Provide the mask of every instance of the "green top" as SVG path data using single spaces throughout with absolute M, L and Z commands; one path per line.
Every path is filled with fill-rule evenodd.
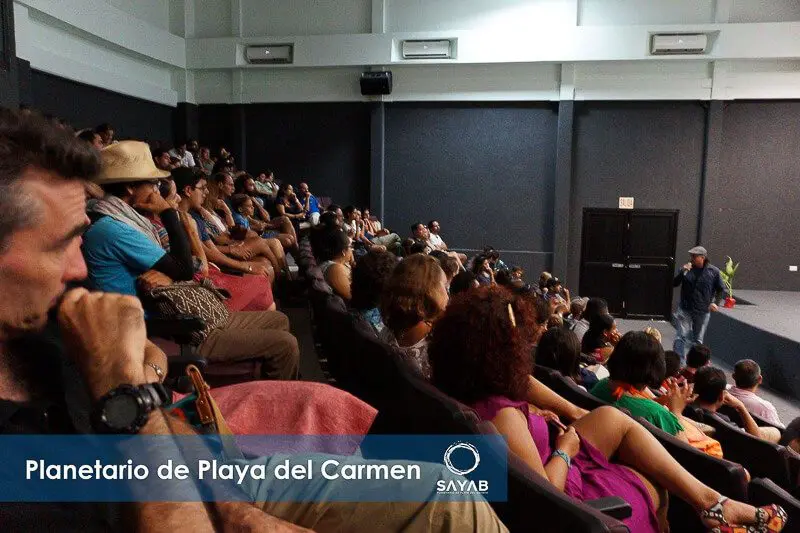
M 596 397 L 617 407 L 624 408 L 630 411 L 633 417 L 641 417 L 654 425 L 670 434 L 674 435 L 684 430 L 677 417 L 663 406 L 652 400 L 645 398 L 639 398 L 624 394 L 618 400 L 614 401 L 611 395 L 610 382 L 609 378 L 602 379 L 592 388 L 591 393 Z

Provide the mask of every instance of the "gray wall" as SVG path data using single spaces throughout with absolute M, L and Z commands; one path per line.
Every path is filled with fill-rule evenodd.
M 553 245 L 553 205 L 557 118 L 556 108 L 548 104 L 425 104 L 390 104 L 386 106 L 384 197 L 386 225 L 403 236 L 409 236 L 412 222 L 435 218 L 441 222 L 443 235 L 450 248 L 479 249 L 486 245 L 516 253 L 502 252 L 507 263 L 523 265 L 532 276 L 551 265 Z
M 705 239 L 711 252 L 721 261 L 727 255 L 742 263 L 734 287 L 765 290 L 800 290 L 800 273 L 789 271 L 789 265 L 800 265 L 800 246 L 797 239 L 800 234 L 800 156 L 800 102 L 733 102 L 725 105 L 723 116 L 723 132 L 720 179 L 708 182 L 706 199 Z
M 578 287 L 581 247 L 582 213 L 584 208 L 617 208 L 619 196 L 634 196 L 636 208 L 679 209 L 679 221 L 676 262 L 681 265 L 686 251 L 695 244 L 696 237 L 702 169 L 705 123 L 705 110 L 698 102 L 587 102 L 575 105 L 574 154 L 570 225 L 568 282 L 574 289 Z

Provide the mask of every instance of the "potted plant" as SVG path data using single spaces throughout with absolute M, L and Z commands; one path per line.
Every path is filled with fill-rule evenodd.
M 734 265 L 732 258 L 728 255 L 724 267 L 720 270 L 720 274 L 728 292 L 728 296 L 725 300 L 724 305 L 725 308 L 734 308 L 736 301 L 733 297 L 733 281 L 737 270 L 739 266 L 739 262 Z

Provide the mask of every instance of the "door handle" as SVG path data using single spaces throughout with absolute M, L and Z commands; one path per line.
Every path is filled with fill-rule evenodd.
M 625 265 L 621 263 L 612 263 L 612 268 L 625 268 Z
M 634 269 L 640 269 L 641 267 L 641 265 L 639 264 L 629 264 L 629 268 Z

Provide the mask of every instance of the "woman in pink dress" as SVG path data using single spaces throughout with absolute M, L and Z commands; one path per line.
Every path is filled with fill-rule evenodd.
M 510 451 L 518 456 L 535 472 L 572 497 L 583 500 L 615 495 L 624 498 L 631 506 L 633 514 L 626 522 L 632 532 L 664 531 L 667 526 L 665 510 L 666 499 L 655 483 L 694 506 L 706 526 L 717 531 L 733 531 L 731 523 L 754 527 L 748 531 L 780 531 L 787 520 L 785 511 L 774 505 L 758 508 L 726 498 L 703 484 L 676 462 L 651 434 L 634 420 L 613 407 L 601 407 L 582 417 L 567 428 L 534 413 L 525 400 L 528 376 L 532 367 L 533 311 L 531 302 L 504 289 L 487 287 L 473 290 L 454 298 L 434 327 L 428 349 L 433 383 L 445 393 L 475 408 L 481 417 L 492 422 L 507 440 Z

